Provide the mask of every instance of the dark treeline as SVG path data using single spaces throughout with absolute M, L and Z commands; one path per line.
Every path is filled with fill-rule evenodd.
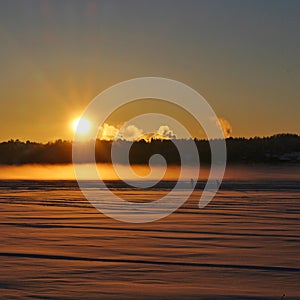
M 227 157 L 229 163 L 267 163 L 290 162 L 300 162 L 300 136 L 293 134 L 280 134 L 269 137 L 241 138 L 229 138 L 226 140 L 227 148 Z M 9 165 L 34 164 L 63 164 L 72 163 L 72 143 L 68 141 L 57 140 L 57 141 L 44 144 L 27 141 L 28 142 L 22 142 L 18 140 L 12 140 L 0 143 L 0 164 Z M 133 143 L 130 152 L 130 162 L 133 164 L 147 164 L 150 157 L 154 154 L 160 154 L 164 156 L 168 164 L 180 164 L 180 156 L 176 147 L 171 140 L 153 140 L 150 142 L 140 141 Z M 201 162 L 206 163 L 210 163 L 210 147 L 207 140 L 176 140 L 188 149 L 189 143 L 196 143 Z M 111 154 L 110 154 L 112 142 L 97 140 L 95 152 L 96 161 L 100 163 L 111 163 Z M 121 151 L 118 152 L 122 154 L 122 147 L 129 142 L 123 141 L 117 141 L 117 146 Z M 125 159 L 120 155 L 118 162 L 122 163 Z M 83 154 L 82 163 L 87 162 Z M 188 157 L 189 152 L 182 154 Z M 84 150 L 84 144 L 82 146 Z

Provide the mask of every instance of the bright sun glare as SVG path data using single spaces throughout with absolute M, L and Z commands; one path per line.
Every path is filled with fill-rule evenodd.
M 80 118 L 78 118 L 74 120 L 72 124 L 72 127 L 75 133 L 76 131 L 80 134 L 83 135 L 88 133 L 91 127 L 91 123 L 88 119 L 82 118 L 80 121 Z

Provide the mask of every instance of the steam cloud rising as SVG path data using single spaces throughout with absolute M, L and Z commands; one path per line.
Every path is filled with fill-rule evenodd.
M 145 141 L 149 142 L 154 139 L 174 139 L 179 138 L 175 132 L 167 125 L 161 125 L 155 132 L 149 133 L 144 133 L 143 129 L 140 128 L 134 125 L 122 126 L 124 127 L 111 125 L 104 123 L 104 125 L 100 128 L 99 132 L 99 136 L 98 136 L 100 140 L 104 140 L 111 141 L 117 138 L 124 140 L 131 141 L 140 140 L 144 139 Z M 222 128 L 225 138 L 230 138 L 232 131 L 232 127 L 230 123 L 224 118 L 217 118 Z
M 232 131 L 232 127 L 230 123 L 225 119 L 223 118 L 219 118 L 219 121 L 221 125 L 225 138 L 229 138 L 231 135 Z
M 165 125 L 160 126 L 156 132 L 152 133 L 144 133 L 143 129 L 139 128 L 134 125 L 127 125 L 129 126 L 119 128 L 109 124 L 105 123 L 99 130 L 99 139 L 102 140 L 109 140 L 107 141 L 113 140 L 117 137 L 123 140 L 131 141 L 145 139 L 143 140 L 150 141 L 153 139 L 174 139 L 178 137 L 174 132 L 169 126 Z

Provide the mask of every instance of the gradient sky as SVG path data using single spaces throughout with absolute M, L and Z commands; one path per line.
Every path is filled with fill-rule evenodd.
M 300 103 L 300 17 L 300 1 L 253 0 L 249 1 L 231 0 L 184 1 L 168 0 L 134 1 L 50 0 L 0 0 L 0 57 L 1 61 L 0 80 L 0 140 L 16 139 L 42 141 L 73 138 L 70 123 L 95 96 L 106 88 L 121 81 L 144 76 L 160 76 L 182 81 L 202 94 L 220 117 L 227 119 L 233 127 L 233 136 L 260 136 L 283 132 L 300 133 L 299 119 Z

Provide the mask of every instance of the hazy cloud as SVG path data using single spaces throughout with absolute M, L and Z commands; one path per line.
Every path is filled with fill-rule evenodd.
M 120 132 L 119 133 L 120 138 L 125 140 L 132 141 L 136 140 L 137 139 L 142 135 L 143 135 L 143 130 L 139 128 L 134 125 L 129 125 L 129 126 L 121 128 Z
M 232 128 L 231 124 L 227 120 L 223 118 L 220 118 L 218 119 L 220 123 L 225 137 L 228 138 L 230 137 L 232 132 Z
M 170 127 L 166 125 L 162 125 L 164 126 L 160 126 L 157 132 L 157 134 L 162 136 L 166 138 L 172 139 L 176 139 L 177 137 L 177 136 L 171 128 L 170 130 Z
M 174 132 L 169 126 L 165 125 L 160 126 L 156 132 L 150 133 L 145 133 L 144 135 L 143 129 L 139 128 L 134 125 L 119 127 L 105 123 L 99 130 L 99 139 L 104 140 L 113 140 L 118 137 L 123 140 L 132 141 L 137 140 L 141 140 L 143 139 L 147 141 L 151 141 L 153 139 L 174 139 L 178 137 Z
M 104 123 L 104 125 L 100 127 L 99 134 L 99 139 L 104 140 L 114 140 L 117 135 L 118 135 L 119 131 L 120 130 L 116 127 L 112 125 L 110 125 L 106 123 Z

